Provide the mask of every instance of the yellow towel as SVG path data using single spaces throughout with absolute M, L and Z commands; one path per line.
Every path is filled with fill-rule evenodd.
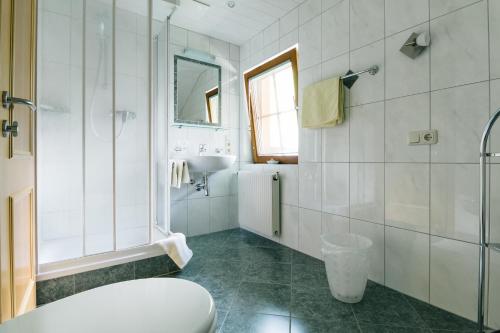
M 338 77 L 322 81 L 311 85 L 305 88 L 304 91 L 301 120 L 302 120 L 302 128 L 312 128 L 333 127 L 340 124 L 344 121 L 344 90 L 342 80 Z

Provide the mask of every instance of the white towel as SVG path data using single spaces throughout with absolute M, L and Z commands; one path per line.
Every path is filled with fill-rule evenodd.
M 188 163 L 184 160 L 169 160 L 169 164 L 171 175 L 171 187 L 180 188 L 183 183 L 190 183 L 191 179 L 189 174 Z
M 171 233 L 168 237 L 160 240 L 154 243 L 163 249 L 166 253 L 175 263 L 180 269 L 184 268 L 193 256 L 193 252 L 188 248 L 185 235 L 181 233 Z
M 180 189 L 180 185 L 178 181 L 177 170 L 177 165 L 175 161 L 171 160 L 170 162 L 169 160 L 169 165 L 171 176 L 171 187 L 179 187 Z
M 191 179 L 190 177 L 188 165 L 187 161 L 183 160 L 179 162 L 180 168 L 181 169 L 180 173 L 178 171 L 178 178 L 180 174 L 180 181 L 182 183 L 188 184 L 189 182 L 190 184 Z

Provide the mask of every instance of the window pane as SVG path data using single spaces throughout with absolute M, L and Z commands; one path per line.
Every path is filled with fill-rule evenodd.
M 210 110 L 210 111 L 207 108 L 207 122 L 209 122 L 210 118 L 208 118 L 211 116 L 211 123 L 217 124 L 219 122 L 218 119 L 218 112 L 219 106 L 218 108 L 219 100 L 219 95 L 217 94 L 215 95 L 214 95 L 209 98 Z M 210 116 L 208 113 L 210 112 Z
M 278 127 L 279 129 L 279 123 L 278 116 L 271 116 L 269 117 L 262 118 L 261 122 L 261 126 L 260 139 L 258 140 L 259 146 L 259 150 L 260 154 L 269 155 L 279 150 L 281 146 L 280 141 L 280 136 L 275 132 Z
M 276 112 L 276 104 L 274 94 L 274 90 L 271 77 L 267 76 L 254 79 L 250 83 L 250 87 L 252 99 L 256 112 L 256 116 L 260 117 L 266 116 L 272 114 Z
M 297 114 L 295 110 L 280 114 L 280 123 L 282 130 L 282 139 L 281 137 L 282 145 L 282 149 L 284 154 L 289 154 L 294 155 L 298 154 L 298 125 Z
M 280 71 L 275 75 L 277 95 L 278 102 L 279 112 L 284 112 L 294 110 L 295 104 L 294 99 L 294 95 L 293 72 L 290 63 L 285 69 Z
M 263 156 L 290 155 L 297 155 L 298 151 L 298 130 L 297 113 L 295 109 L 295 90 L 293 69 L 290 61 L 287 61 L 282 64 L 275 67 L 254 77 L 249 79 L 249 97 L 253 112 L 253 117 L 258 155 Z

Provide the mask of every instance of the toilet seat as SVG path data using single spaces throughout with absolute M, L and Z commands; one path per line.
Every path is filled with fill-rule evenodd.
M 213 300 L 208 291 L 199 285 L 190 281 L 172 278 L 153 278 L 128 281 L 109 285 L 86 291 L 43 306 L 7 322 L 0 326 L 0 333 L 64 333 L 68 332 L 77 333 L 99 332 L 114 333 L 134 333 L 138 332 L 155 333 L 179 332 L 186 333 L 215 333 L 216 319 L 216 312 Z

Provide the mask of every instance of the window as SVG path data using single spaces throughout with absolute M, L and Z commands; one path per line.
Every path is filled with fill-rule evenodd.
M 298 129 L 297 106 L 297 54 L 294 48 L 250 70 L 244 74 L 246 93 L 250 122 L 253 159 L 255 163 L 264 163 L 271 159 L 275 159 L 283 163 L 296 164 L 298 159 Z
M 214 87 L 205 93 L 206 105 L 206 113 L 207 111 L 206 121 L 209 123 L 218 123 L 218 106 L 219 98 L 218 87 Z

